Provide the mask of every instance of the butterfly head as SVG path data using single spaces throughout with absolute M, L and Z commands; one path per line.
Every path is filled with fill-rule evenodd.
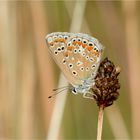
M 84 80 L 82 84 L 80 85 L 75 86 L 71 87 L 71 89 L 72 93 L 76 94 L 79 93 L 83 94 L 87 92 L 93 87 L 95 83 L 94 80 L 89 78 L 89 79 Z

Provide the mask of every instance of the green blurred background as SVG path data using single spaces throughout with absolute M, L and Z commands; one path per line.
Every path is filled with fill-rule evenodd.
M 45 42 L 45 37 L 48 33 L 57 31 L 76 32 L 80 32 L 87 33 L 97 38 L 105 47 L 103 58 L 107 57 L 121 67 L 120 81 L 121 87 L 119 99 L 111 106 L 105 109 L 103 131 L 103 139 L 140 139 L 140 94 L 139 90 L 140 84 L 140 17 L 140 2 L 135 0 L 131 1 L 87 1 L 83 0 L 79 1 L 69 1 L 66 0 L 62 1 L 0 1 L 0 140 L 19 139 L 27 140 L 42 139 L 96 139 L 96 135 L 98 108 L 96 105 L 95 101 L 85 99 L 80 95 L 67 94 L 57 95 L 54 99 L 48 100 L 48 96 L 52 94 L 52 89 L 58 87 L 59 78 L 61 78 L 59 69 L 54 62 L 48 52 Z

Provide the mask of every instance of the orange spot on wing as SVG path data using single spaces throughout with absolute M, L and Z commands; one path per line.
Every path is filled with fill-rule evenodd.
M 63 38 L 59 38 L 59 42 L 65 42 L 65 39 Z
M 82 45 L 82 41 L 79 41 L 77 42 L 79 46 Z
M 86 44 L 82 44 L 82 46 L 84 49 L 87 45 Z
M 71 44 L 75 45 L 79 42 L 75 41 L 72 41 L 74 42 Z
M 96 52 L 97 57 L 99 57 L 99 52 Z
M 66 58 L 67 57 L 69 56 L 69 52 L 67 50 L 65 53 Z
M 93 50 L 92 53 L 93 54 L 97 56 L 98 58 L 99 56 L 99 52 L 98 52 L 95 50 Z
M 48 44 L 51 46 L 53 46 L 55 44 L 52 42 Z
M 54 42 L 58 42 L 58 41 L 57 37 L 54 41 Z
M 70 51 L 72 51 L 72 46 L 68 46 L 67 49 Z
M 57 42 L 65 42 L 65 39 L 63 38 L 58 38 L 53 41 Z
M 92 50 L 92 54 L 94 54 L 95 56 L 96 52 L 95 50 L 94 50 Z
M 91 51 L 93 48 L 93 46 L 88 46 L 87 49 L 89 51 Z

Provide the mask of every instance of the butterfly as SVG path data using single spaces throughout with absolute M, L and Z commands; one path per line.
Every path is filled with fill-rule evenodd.
M 104 48 L 99 42 L 97 39 L 86 34 L 82 33 L 77 33 L 59 32 L 55 32 L 47 35 L 45 39 L 51 55 L 65 76 L 68 81 L 72 86 L 71 91 L 72 89 L 72 93 L 76 94 L 79 93 L 83 94 L 83 97 L 87 98 L 91 98 L 92 94 L 90 90 L 95 85 L 95 81 L 94 79 L 96 75 L 100 62 L 101 58 Z

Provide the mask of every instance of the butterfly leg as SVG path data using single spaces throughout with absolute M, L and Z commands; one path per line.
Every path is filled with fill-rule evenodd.
M 86 92 L 83 94 L 83 98 L 94 99 L 94 94 L 90 92 Z
M 93 90 L 97 91 L 96 92 L 94 95 L 93 93 L 89 91 L 84 93 L 83 96 L 84 98 L 95 99 L 95 100 L 101 96 L 101 93 L 99 89 L 94 87 Z

